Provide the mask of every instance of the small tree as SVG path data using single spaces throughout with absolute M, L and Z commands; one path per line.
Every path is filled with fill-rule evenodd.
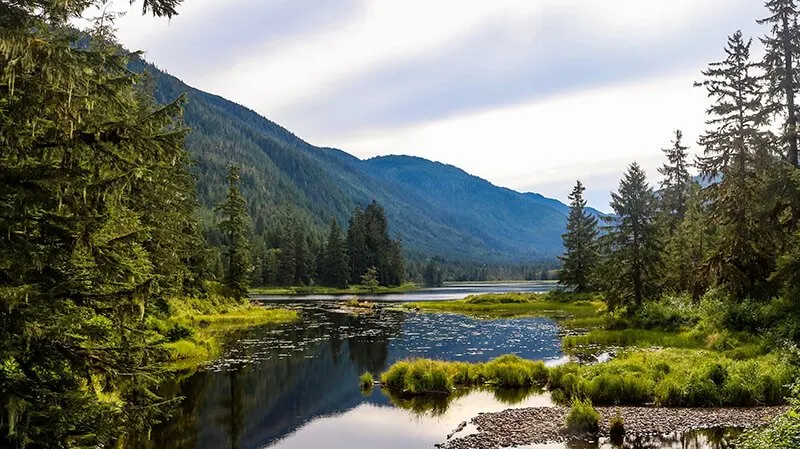
M 563 262 L 563 267 L 559 274 L 559 283 L 568 286 L 572 286 L 578 291 L 586 291 L 590 289 L 590 282 L 597 260 L 596 238 L 597 234 L 597 219 L 585 211 L 586 202 L 583 197 L 585 187 L 578 180 L 569 197 L 571 201 L 567 225 L 567 231 L 562 237 L 566 253 L 558 258 Z
M 609 219 L 610 225 L 606 227 L 607 235 L 603 237 L 606 254 L 604 274 L 608 299 L 610 307 L 627 306 L 629 314 L 635 312 L 641 305 L 645 298 L 655 294 L 658 290 L 660 267 L 660 245 L 656 223 L 656 198 L 651 187 L 647 184 L 645 173 L 635 161 L 629 167 L 619 185 L 618 191 L 612 194 L 611 206 L 615 213 L 615 217 Z
M 422 274 L 425 287 L 438 287 L 442 286 L 443 282 L 443 273 L 439 265 L 435 259 L 431 259 L 425 266 Z
M 664 177 L 660 184 L 661 190 L 660 207 L 667 234 L 671 234 L 683 218 L 686 212 L 689 189 L 693 181 L 688 171 L 687 154 L 688 147 L 684 146 L 682 142 L 683 135 L 680 130 L 675 130 L 675 139 L 672 146 L 663 150 L 668 161 L 657 171 Z
M 361 278 L 361 285 L 367 288 L 368 292 L 375 292 L 379 285 L 378 276 L 378 272 L 376 267 L 373 266 L 368 268 Z
M 250 282 L 250 276 L 253 266 L 248 235 L 250 231 L 250 220 L 246 210 L 246 203 L 238 187 L 240 182 L 239 169 L 236 165 L 231 165 L 227 179 L 229 186 L 228 193 L 224 202 L 217 207 L 217 211 L 222 213 L 223 218 L 219 226 L 225 237 L 227 246 L 225 254 L 227 264 L 225 274 L 225 285 L 234 296 L 240 299 L 246 297 Z

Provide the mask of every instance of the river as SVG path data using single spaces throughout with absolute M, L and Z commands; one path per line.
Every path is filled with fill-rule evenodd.
M 289 300 L 279 297 L 280 306 L 299 309 L 301 317 L 296 323 L 258 327 L 230 335 L 224 356 L 196 373 L 171 380 L 163 386 L 162 395 L 185 397 L 168 422 L 155 428 L 147 442 L 140 442 L 138 447 L 174 449 L 292 449 L 320 448 L 341 449 L 374 448 L 384 449 L 431 448 L 460 424 L 481 412 L 500 411 L 510 407 L 544 406 L 552 404 L 548 395 L 515 391 L 488 392 L 479 391 L 454 399 L 404 401 L 388 397 L 378 388 L 363 394 L 358 383 L 358 376 L 365 371 L 380 373 L 395 361 L 408 357 L 424 357 L 469 361 L 485 361 L 502 354 L 511 353 L 552 364 L 562 362 L 561 331 L 557 322 L 545 317 L 484 320 L 449 314 L 426 314 L 399 310 L 391 303 L 381 305 L 372 313 L 358 313 L 315 297 Z M 379 297 L 386 301 L 455 299 L 477 292 L 496 291 L 529 291 L 543 288 L 543 284 L 509 284 L 465 285 Z M 697 433 L 629 443 L 625 448 L 698 448 L 726 447 L 707 435 Z M 674 442 L 690 438 L 694 445 L 674 446 Z M 585 447 L 610 447 L 605 441 Z M 550 445 L 545 448 L 564 448 L 564 445 Z

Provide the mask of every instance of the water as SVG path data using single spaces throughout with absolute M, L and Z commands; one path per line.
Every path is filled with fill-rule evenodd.
M 555 284 L 551 282 L 532 281 L 530 282 L 486 283 L 458 283 L 448 284 L 443 287 L 423 289 L 404 293 L 376 294 L 359 294 L 359 298 L 364 300 L 405 302 L 447 300 L 462 299 L 470 295 L 489 293 L 524 292 L 546 292 L 554 288 Z M 257 300 L 280 301 L 331 301 L 340 300 L 344 297 L 354 296 L 350 295 L 297 295 L 291 296 L 269 295 L 253 295 L 252 299 Z
M 166 382 L 161 392 L 166 397 L 184 397 L 167 424 L 154 428 L 149 441 L 132 444 L 138 448 L 195 449 L 257 449 L 326 448 L 337 449 L 378 448 L 382 449 L 429 448 L 444 441 L 448 433 L 480 412 L 500 411 L 510 407 L 546 406 L 552 404 L 547 395 L 516 391 L 478 391 L 459 397 L 418 400 L 404 400 L 388 397 L 378 387 L 365 395 L 360 389 L 357 377 L 365 371 L 380 373 L 397 360 L 412 356 L 468 361 L 485 361 L 502 354 L 511 353 L 553 364 L 564 360 L 561 350 L 561 331 L 555 321 L 546 317 L 482 320 L 451 314 L 426 314 L 397 310 L 390 304 L 379 305 L 373 313 L 356 313 L 329 302 L 302 301 L 280 305 L 299 309 L 302 318 L 294 323 L 256 328 L 229 335 L 224 356 L 201 371 Z M 725 448 L 699 440 L 701 445 L 675 446 L 665 440 L 651 439 L 644 443 L 632 442 L 624 448 Z M 607 443 L 579 447 L 583 449 L 611 448 Z M 574 444 L 541 447 L 578 449 Z M 439 291 L 432 291 L 429 295 L 444 295 Z M 459 436 L 471 430 L 469 425 Z

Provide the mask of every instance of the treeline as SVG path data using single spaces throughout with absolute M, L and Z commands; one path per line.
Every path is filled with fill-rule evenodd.
M 322 239 L 314 233 L 314 227 L 297 219 L 288 210 L 271 224 L 262 214 L 257 219 L 254 227 L 247 211 L 247 203 L 241 192 L 238 166 L 231 166 L 227 180 L 229 187 L 228 196 L 216 210 L 223 213 L 223 218 L 215 228 L 207 232 L 222 256 L 216 270 L 218 274 L 227 273 L 225 284 L 243 297 L 251 286 L 301 286 L 318 285 L 342 288 L 372 280 L 383 286 L 398 286 L 405 280 L 405 263 L 401 242 L 390 238 L 385 210 L 375 200 L 365 208 L 357 207 L 349 221 L 346 234 L 333 217 L 326 236 Z
M 797 75 L 800 71 L 800 32 L 798 12 L 793 0 L 767 1 L 768 18 L 758 21 L 769 28 L 762 40 L 767 50 L 763 59 L 755 62 L 750 56 L 751 42 L 738 31 L 728 38 L 724 60 L 711 63 L 696 86 L 705 90 L 712 102 L 707 111 L 706 131 L 697 142 L 704 154 L 691 162 L 681 131 L 677 131 L 670 147 L 664 150 L 666 161 L 659 171 L 664 177 L 657 192 L 648 184 L 643 169 L 634 162 L 628 168 L 610 202 L 614 214 L 600 224 L 584 210 L 583 186 L 579 181 L 570 195 L 571 211 L 564 240 L 566 251 L 562 258 L 561 282 L 580 290 L 603 290 L 611 308 L 635 313 L 646 301 L 656 301 L 666 293 L 684 293 L 698 300 L 711 290 L 728 296 L 732 309 L 741 312 L 742 324 L 760 328 L 758 309 L 767 307 L 778 316 L 796 319 L 800 313 L 800 237 L 797 226 L 800 215 L 800 173 L 797 154 L 798 138 L 795 98 L 798 91 Z M 796 326 L 784 326 L 785 337 L 797 340 L 800 335 Z M 688 171 L 693 167 L 700 173 L 699 182 Z

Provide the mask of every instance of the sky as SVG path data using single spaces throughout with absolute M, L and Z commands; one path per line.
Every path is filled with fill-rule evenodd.
M 754 21 L 766 15 L 760 0 L 453 0 L 186 0 L 172 20 L 140 16 L 140 2 L 128 9 L 128 0 L 117 0 L 112 9 L 131 11 L 117 20 L 118 38 L 127 48 L 145 51 L 145 58 L 190 85 L 247 106 L 317 146 L 339 148 L 361 158 L 393 154 L 412 155 L 454 165 L 503 187 L 565 200 L 577 178 L 586 185 L 589 205 L 608 212 L 610 195 L 628 164 L 637 160 L 655 186 L 660 179 L 657 170 L 677 128 L 682 130 L 693 155 L 703 152 L 695 143 L 704 129 L 708 103 L 704 89 L 692 86 L 709 62 L 723 60 L 726 37 L 739 29 L 756 40 L 766 31 Z

